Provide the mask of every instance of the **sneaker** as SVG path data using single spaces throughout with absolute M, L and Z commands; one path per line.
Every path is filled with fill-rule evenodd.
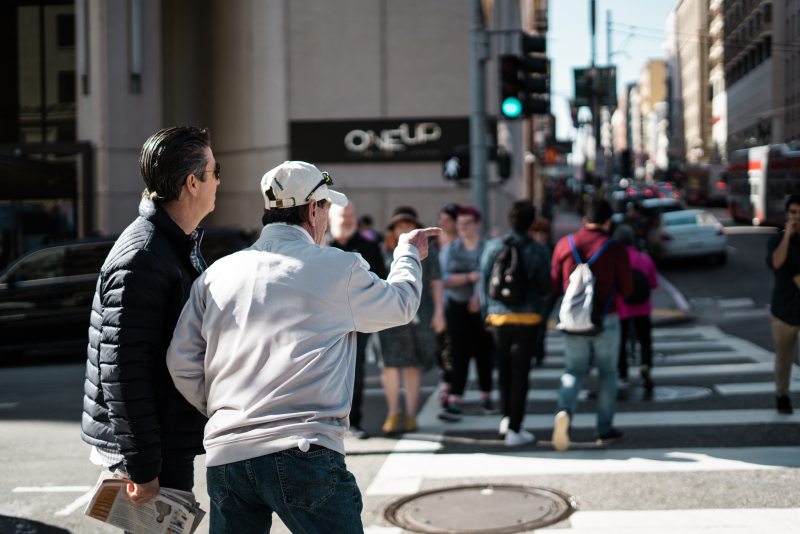
M 505 437 L 509 429 L 510 420 L 509 417 L 503 417 L 500 422 L 498 432 L 500 436 Z
M 481 409 L 484 415 L 489 415 L 496 414 L 497 412 L 493 403 L 490 399 L 485 399 L 481 401 Z
M 347 433 L 348 436 L 357 439 L 364 440 L 370 437 L 368 433 L 360 427 L 356 426 L 351 426 Z
M 568 450 L 570 445 L 569 432 L 570 416 L 567 412 L 562 410 L 556 414 L 554 421 L 554 428 L 551 440 L 555 450 L 561 452 Z
M 531 433 L 523 429 L 518 432 L 508 429 L 504 441 L 506 447 L 516 447 L 528 444 L 532 444 L 536 442 L 536 437 Z
M 793 409 L 789 395 L 780 395 L 776 397 L 776 404 L 778 413 L 785 414 L 793 414 Z
M 597 437 L 596 442 L 598 444 L 604 444 L 611 443 L 620 439 L 623 437 L 623 432 L 617 429 L 612 427 L 609 431 Z
M 450 402 L 452 403 L 448 403 L 444 410 L 445 411 L 450 414 L 455 415 L 461 416 L 463 413 L 463 411 L 460 404 L 454 403 Z

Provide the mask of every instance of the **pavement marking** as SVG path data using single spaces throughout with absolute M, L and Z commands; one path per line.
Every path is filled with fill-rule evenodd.
M 85 506 L 91 499 L 95 490 L 91 489 L 65 507 L 59 510 L 54 513 L 55 516 L 66 516 L 71 514 L 75 511 Z
M 756 382 L 744 383 L 722 384 L 717 384 L 712 387 L 721 395 L 728 396 L 737 395 L 760 394 L 767 394 L 775 392 L 775 385 L 774 380 L 770 382 Z
M 769 316 L 770 312 L 769 308 L 764 307 L 762 308 L 747 309 L 724 311 L 723 314 L 723 319 L 738 319 L 761 318 L 765 318 Z
M 755 301 L 751 298 L 745 297 L 743 298 L 729 298 L 719 299 L 717 303 L 719 307 L 724 309 L 745 308 L 751 308 L 755 306 Z
M 34 486 L 32 487 L 16 487 L 11 490 L 12 493 L 71 493 L 78 492 L 85 493 L 93 488 L 90 486 Z
M 690 448 L 686 449 L 572 450 L 562 453 L 551 451 L 509 451 L 501 454 L 471 453 L 430 455 L 426 458 L 416 455 L 391 455 L 376 476 L 366 495 L 406 495 L 418 492 L 421 486 L 408 484 L 412 480 L 436 480 L 539 476 L 543 475 L 649 473 L 714 471 L 744 471 L 771 470 L 800 467 L 800 458 L 795 447 L 752 447 L 748 448 Z
M 622 533 L 673 534 L 677 532 L 684 534 L 747 534 L 768 532 L 772 534 L 788 534 L 797 532 L 797 519 L 800 515 L 800 508 L 758 508 L 754 509 L 695 509 L 673 510 L 599 511 L 578 511 L 559 524 L 561 528 L 551 527 L 560 534 L 618 534 Z M 539 530 L 551 530 L 550 527 Z M 565 524 L 571 527 L 563 528 Z
M 19 402 L 3 402 L 5 403 L 0 403 L 0 409 L 11 409 L 17 407 L 19 404 Z
M 693 427 L 700 426 L 707 427 L 767 424 L 800 423 L 800 411 L 791 415 L 779 414 L 773 409 L 727 409 L 723 410 L 688 410 L 633 412 L 616 412 L 613 425 L 620 428 L 655 427 Z M 446 423 L 446 430 L 476 432 L 495 431 L 500 423 L 500 415 L 492 416 L 465 416 L 461 421 Z M 527 414 L 523 422 L 524 427 L 528 429 L 550 429 L 553 425 L 554 414 Z M 577 413 L 570 423 L 573 428 L 595 429 L 596 423 L 595 412 L 586 412 Z M 436 418 L 436 414 L 421 413 L 417 420 L 422 433 L 442 428 L 443 423 Z
M 674 285 L 661 275 L 658 275 L 658 285 L 667 291 L 681 312 L 687 314 L 691 312 L 691 307 L 683 295 Z

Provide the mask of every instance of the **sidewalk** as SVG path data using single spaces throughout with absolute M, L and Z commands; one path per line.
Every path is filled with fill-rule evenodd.
M 666 279 L 659 275 L 659 287 L 652 292 L 653 306 L 652 321 L 654 326 L 666 326 L 688 322 L 694 319 L 690 305 L 684 296 Z M 577 231 L 581 226 L 582 222 L 581 218 L 576 212 L 556 210 L 552 226 L 552 233 L 554 242 L 569 233 Z

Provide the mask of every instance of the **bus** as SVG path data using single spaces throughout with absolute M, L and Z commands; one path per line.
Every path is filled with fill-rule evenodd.
M 734 220 L 755 225 L 784 226 L 784 203 L 787 196 L 794 193 L 800 193 L 800 149 L 784 144 L 759 146 L 735 151 L 732 155 L 726 171 L 729 192 L 728 199 L 728 210 Z

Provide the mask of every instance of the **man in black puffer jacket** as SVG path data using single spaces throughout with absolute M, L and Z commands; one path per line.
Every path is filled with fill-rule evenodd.
M 146 187 L 139 208 L 139 215 L 121 234 L 104 262 L 97 284 L 91 312 L 82 422 L 82 439 L 92 445 L 91 461 L 129 478 L 128 495 L 133 502 L 144 501 L 157 495 L 160 486 L 192 490 L 194 457 L 203 453 L 202 440 L 205 418 L 177 392 L 167 369 L 165 358 L 175 325 L 195 279 L 206 267 L 199 248 L 203 230 L 196 225 L 213 210 L 221 170 L 210 148 L 208 132 L 194 127 L 172 127 L 157 132 L 146 141 L 140 154 L 139 165 Z

